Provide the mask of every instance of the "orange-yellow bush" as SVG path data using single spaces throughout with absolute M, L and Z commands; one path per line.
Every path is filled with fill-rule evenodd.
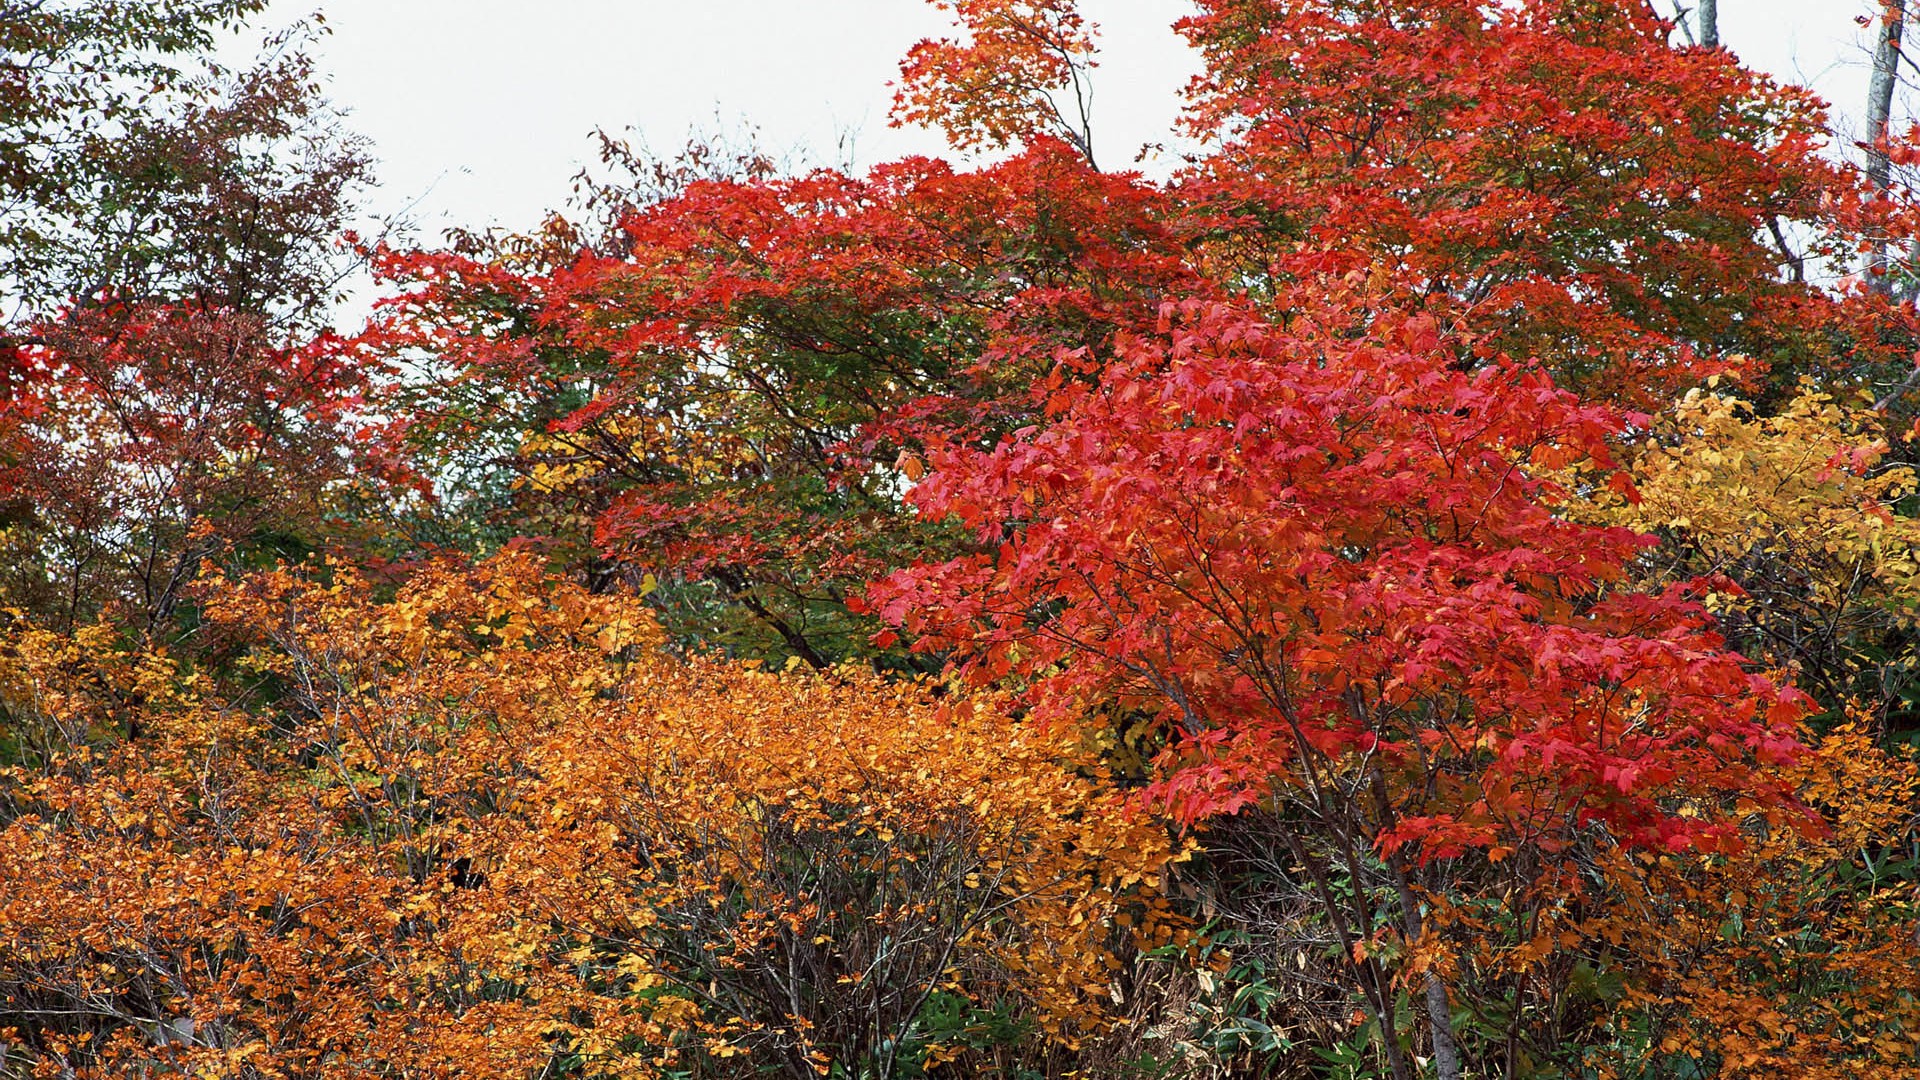
M 1100 1025 L 1110 948 L 1169 940 L 1160 876 L 1175 853 L 1161 828 L 1072 766 L 1064 746 L 1010 719 L 993 698 L 944 699 L 858 673 L 778 675 L 715 660 L 670 658 L 637 598 L 600 596 L 542 577 L 528 558 L 507 554 L 475 567 L 430 566 L 383 603 L 369 583 L 337 567 L 326 584 L 283 571 L 210 588 L 208 622 L 243 652 L 230 671 L 182 676 L 160 656 L 115 653 L 110 644 L 15 632 L 0 665 L 7 724 L 72 736 L 9 778 L 0 846 L 0 1026 L 8 1066 L 46 1075 L 397 1076 L 656 1075 L 703 1058 L 803 1077 L 840 1065 L 885 1074 L 943 1052 L 919 1015 L 931 994 L 1011 1001 L 1063 1041 Z M 100 724 L 95 668 L 172 687 L 131 703 L 133 737 L 80 734 Z
M 1591 928 L 1597 941 L 1613 949 L 1626 974 L 1617 1022 L 1641 1033 L 1639 1060 L 1596 1061 L 1601 1077 L 1638 1076 L 1652 1057 L 1702 1062 L 1725 1080 L 1788 1076 L 1801 1080 L 1920 1077 L 1920 856 L 1920 768 L 1911 757 L 1883 752 L 1856 723 L 1830 733 L 1790 774 L 1804 800 L 1827 813 L 1831 835 L 1812 837 L 1787 829 L 1755 835 L 1745 851 L 1729 856 L 1613 856 L 1601 861 L 1612 902 Z M 1631 1037 L 1613 1047 L 1637 1045 Z

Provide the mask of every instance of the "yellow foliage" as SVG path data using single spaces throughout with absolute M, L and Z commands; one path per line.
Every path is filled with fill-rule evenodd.
M 1920 667 L 1903 642 L 1920 620 L 1920 521 L 1899 511 L 1918 487 L 1913 469 L 1889 464 L 1877 414 L 1805 387 L 1779 414 L 1764 417 L 1733 397 L 1693 391 L 1657 423 L 1627 460 L 1637 499 L 1599 492 L 1575 512 L 1659 536 L 1642 569 L 1654 582 L 1710 578 L 1706 602 L 1733 643 L 1761 663 L 1785 670 L 1848 721 L 1822 738 L 1809 733 L 1810 754 L 1778 777 L 1823 815 L 1832 832 L 1817 836 L 1755 819 L 1744 852 L 1712 856 L 1601 854 L 1603 906 L 1583 926 L 1600 964 L 1622 977 L 1617 1036 L 1589 1063 L 1602 1077 L 1644 1075 L 1662 1056 L 1708 1063 L 1720 1077 L 1920 1077 L 1920 846 L 1920 771 L 1911 758 L 1879 748 L 1873 735 Z
M 1670 437 L 1641 458 L 1633 471 L 1641 501 L 1617 505 L 1615 519 L 1632 527 L 1684 529 L 1687 540 L 1723 565 L 1734 565 L 1756 551 L 1780 555 L 1817 555 L 1839 567 L 1858 568 L 1910 598 L 1920 566 L 1914 548 L 1920 541 L 1920 520 L 1893 515 L 1890 504 L 1916 491 L 1915 473 L 1905 466 L 1880 468 L 1887 446 L 1870 435 L 1875 418 L 1868 408 L 1848 409 L 1829 397 L 1808 388 L 1775 417 L 1757 417 L 1745 403 L 1730 397 L 1690 392 L 1671 417 Z M 1826 597 L 1835 598 L 1845 583 L 1817 578 L 1811 583 Z
M 1661 420 L 1629 465 L 1638 501 L 1603 492 L 1582 511 L 1607 523 L 1660 534 L 1665 541 L 1648 555 L 1651 576 L 1675 579 L 1723 575 L 1735 585 L 1707 597 L 1733 643 L 1757 659 L 1798 672 L 1802 686 L 1834 705 L 1857 694 L 1884 701 L 1915 671 L 1913 657 L 1886 654 L 1880 647 L 1890 630 L 1912 627 L 1920 615 L 1920 519 L 1895 513 L 1896 504 L 1917 491 L 1913 469 L 1885 464 L 1886 443 L 1875 434 L 1880 418 L 1865 406 L 1850 407 L 1808 387 L 1777 415 L 1762 418 L 1736 398 L 1693 391 Z

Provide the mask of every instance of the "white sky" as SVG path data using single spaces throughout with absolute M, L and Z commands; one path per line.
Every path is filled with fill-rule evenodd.
M 919 0 L 348 0 L 276 0 L 267 22 L 291 20 L 321 4 L 332 33 L 319 47 L 333 99 L 350 111 L 350 125 L 374 141 L 380 185 L 366 200 L 375 214 L 408 210 L 426 241 L 449 225 L 529 227 L 568 196 L 568 180 L 591 154 L 590 130 L 633 126 L 655 152 L 676 151 L 692 131 L 758 129 L 762 147 L 809 161 L 866 165 L 911 153 L 944 153 L 940 138 L 928 132 L 888 129 L 886 118 L 897 61 L 915 40 L 944 32 L 943 14 Z M 1101 27 L 1102 56 L 1095 77 L 1095 148 L 1105 168 L 1125 167 L 1143 143 L 1167 138 L 1194 60 L 1168 26 L 1189 7 L 1184 0 L 1084 0 L 1083 11 Z M 1748 63 L 1790 81 L 1807 82 L 1852 114 L 1866 91 L 1866 34 L 1853 17 L 1879 5 L 1871 0 L 1721 0 L 1722 39 Z M 851 136 L 851 155 L 836 149 L 842 135 Z

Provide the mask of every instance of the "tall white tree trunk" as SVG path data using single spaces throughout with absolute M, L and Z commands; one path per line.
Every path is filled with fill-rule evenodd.
M 1698 26 L 1699 44 L 1711 48 L 1720 45 L 1717 12 L 1717 0 L 1698 0 L 1696 19 Z
M 1891 187 L 1890 164 L 1887 151 L 1892 101 L 1897 81 L 1906 10 L 1906 0 L 1881 0 L 1881 25 L 1875 50 L 1867 104 L 1867 134 L 1870 141 L 1868 149 L 1867 176 L 1875 192 L 1884 196 Z M 1892 291 L 1887 241 L 1882 237 L 1874 242 L 1870 256 L 1870 285 L 1884 294 Z

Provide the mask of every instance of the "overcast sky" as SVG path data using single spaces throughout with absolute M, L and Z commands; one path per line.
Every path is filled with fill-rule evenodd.
M 373 140 L 381 168 L 369 209 L 390 214 L 407 205 L 425 240 L 449 225 L 529 227 L 566 198 L 569 178 L 591 154 L 590 130 L 633 126 L 655 151 L 673 151 L 694 131 L 758 129 L 762 146 L 810 161 L 867 165 L 906 154 L 944 152 L 937 135 L 887 128 L 886 117 L 897 60 L 914 41 L 944 31 L 942 14 L 920 0 L 458 0 L 277 0 L 268 21 L 289 21 L 321 4 L 332 33 L 319 47 L 335 101 L 349 110 L 352 126 Z M 1169 26 L 1189 6 L 1181 0 L 1086 0 L 1082 8 L 1102 30 L 1095 103 L 1096 150 L 1107 168 L 1128 163 L 1143 143 L 1166 139 L 1194 59 Z M 1866 83 L 1865 31 L 1853 22 L 1871 0 L 1721 0 L 1723 39 L 1750 65 L 1814 87 L 1847 112 L 1857 112 Z

